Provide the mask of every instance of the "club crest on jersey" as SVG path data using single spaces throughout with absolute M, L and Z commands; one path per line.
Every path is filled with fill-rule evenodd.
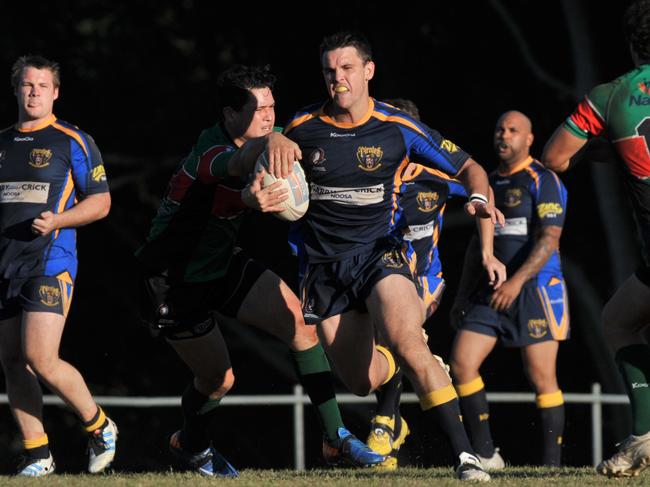
M 36 168 L 43 168 L 48 166 L 53 153 L 50 149 L 32 149 L 29 156 L 29 165 Z
M 439 194 L 436 192 L 419 192 L 416 199 L 419 211 L 427 213 L 435 210 L 438 206 Z
M 56 306 L 60 303 L 61 295 L 61 291 L 59 287 L 53 286 L 43 285 L 39 287 L 39 294 L 41 303 L 47 306 L 52 307 Z
M 381 260 L 383 265 L 388 268 L 401 268 L 404 264 L 404 262 L 401 253 L 397 250 L 392 250 L 387 252 L 382 256 Z
M 441 149 L 442 149 L 451 154 L 456 152 L 459 150 L 457 146 L 454 143 L 447 139 L 443 139 L 440 145 Z
M 511 189 L 508 189 L 505 194 L 505 198 L 504 205 L 510 208 L 515 207 L 521 204 L 522 192 L 521 188 L 515 188 Z
M 381 160 L 383 156 L 383 151 L 381 147 L 372 147 L 360 146 L 357 150 L 357 158 L 360 164 L 357 166 L 361 169 L 367 172 L 371 172 L 377 170 L 381 165 Z
M 538 339 L 543 337 L 547 334 L 548 328 L 547 323 L 545 319 L 532 319 L 528 321 L 528 329 L 529 335 L 533 338 Z

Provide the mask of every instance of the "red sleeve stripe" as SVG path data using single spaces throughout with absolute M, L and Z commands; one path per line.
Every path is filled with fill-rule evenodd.
M 578 106 L 574 112 L 570 117 L 571 121 L 580 129 L 589 134 L 596 136 L 601 134 L 605 130 L 604 120 L 601 114 L 596 109 L 587 97 Z
M 229 146 L 220 145 L 216 145 L 205 151 L 199 158 L 197 173 L 198 178 L 201 182 L 208 183 L 215 182 L 223 178 L 216 176 L 214 176 L 212 172 L 212 164 L 219 155 L 230 150 Z
M 185 170 L 183 167 L 171 179 L 167 197 L 171 201 L 178 203 L 182 201 L 194 180 Z

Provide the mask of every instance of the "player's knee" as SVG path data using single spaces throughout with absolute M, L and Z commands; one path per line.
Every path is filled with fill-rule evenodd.
M 475 379 L 479 375 L 477 366 L 464 357 L 456 355 L 452 355 L 449 361 L 450 371 L 451 375 L 456 383 L 463 384 Z
M 56 369 L 59 361 L 58 356 L 39 354 L 34 352 L 26 351 L 25 356 L 26 362 L 37 375 L 47 381 L 52 376 Z
M 375 381 L 376 383 L 373 387 L 373 382 L 368 376 L 363 378 L 358 378 L 355 380 L 348 383 L 347 386 L 351 393 L 357 396 L 363 397 L 367 396 L 380 385 L 379 381 Z
M 555 371 L 555 367 L 547 367 L 530 367 L 528 371 L 528 375 L 535 389 L 538 394 L 543 394 L 556 391 L 558 388 L 557 379 Z
M 198 377 L 196 379 L 198 389 L 205 394 L 212 398 L 224 397 L 232 388 L 235 382 L 235 377 L 231 367 L 222 375 L 217 377 L 204 378 Z

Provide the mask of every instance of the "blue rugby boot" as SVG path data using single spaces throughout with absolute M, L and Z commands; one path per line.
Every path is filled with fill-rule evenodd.
M 238 471 L 211 445 L 203 451 L 196 453 L 191 453 L 183 450 L 180 441 L 180 431 L 176 431 L 170 438 L 169 448 L 172 453 L 187 469 L 193 470 L 207 477 L 225 477 L 234 478 L 239 476 Z
M 324 440 L 323 445 L 323 455 L 325 460 L 330 466 L 339 466 L 368 467 L 382 463 L 385 459 L 385 457 L 372 450 L 365 444 L 359 440 L 346 429 L 341 426 L 337 431 L 338 439 L 332 442 Z

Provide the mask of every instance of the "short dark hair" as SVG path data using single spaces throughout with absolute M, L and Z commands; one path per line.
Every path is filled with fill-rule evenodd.
M 372 51 L 370 43 L 362 33 L 355 31 L 341 31 L 324 37 L 320 45 L 320 58 L 322 59 L 324 53 L 337 49 L 347 47 L 355 47 L 357 50 L 364 63 L 364 64 L 372 60 Z
M 624 15 L 624 30 L 627 42 L 628 42 L 641 61 L 650 61 L 650 0 L 638 0 L 629 6 Z
M 60 67 L 58 63 L 47 59 L 39 55 L 25 55 L 18 58 L 14 63 L 11 70 L 11 83 L 15 90 L 19 85 L 23 69 L 31 67 L 38 69 L 48 69 L 52 72 L 54 88 L 58 88 L 60 85 Z
M 419 121 L 420 119 L 419 111 L 417 106 L 412 100 L 400 98 L 396 98 L 392 99 L 385 100 L 385 102 L 406 113 L 415 119 Z
M 220 110 L 226 107 L 230 107 L 234 110 L 239 112 L 245 105 L 251 96 L 250 89 L 265 88 L 273 89 L 276 78 L 271 72 L 269 65 L 263 66 L 253 66 L 235 65 L 220 74 L 217 80 L 217 87 L 218 105 Z

